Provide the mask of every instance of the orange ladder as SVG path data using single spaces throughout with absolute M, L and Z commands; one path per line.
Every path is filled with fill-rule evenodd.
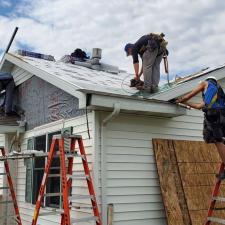
M 15 215 L 5 215 L 0 218 L 6 218 L 4 217 L 10 218 L 14 218 L 18 225 L 22 225 L 21 219 L 17 202 L 12 180 L 10 173 L 9 165 L 7 159 L 7 157 L 5 153 L 5 149 L 4 147 L 0 147 L 1 155 L 1 161 L 4 161 L 4 165 L 5 171 L 6 172 L 0 173 L 0 175 L 6 175 L 7 177 L 8 186 L 4 187 L 0 187 L 0 189 L 9 189 L 11 195 L 12 201 L 4 201 L 0 202 L 0 204 L 7 204 L 12 203 L 14 207 L 15 213 Z
M 212 216 L 214 210 L 224 210 L 225 208 L 216 208 L 215 206 L 217 201 L 221 202 L 225 202 L 225 198 L 223 197 L 218 196 L 221 184 L 221 180 L 219 179 L 217 179 L 217 180 L 214 187 L 210 204 L 208 211 L 207 218 L 205 224 L 206 225 L 211 225 L 209 224 L 214 223 L 225 224 L 225 219 L 223 219 L 215 217 Z M 219 171 L 219 174 L 223 172 L 225 167 L 224 163 L 221 163 Z
M 62 193 L 48 193 L 49 196 L 62 196 L 62 200 L 63 204 L 62 206 L 62 210 L 57 212 L 61 215 L 61 225 L 69 225 L 76 224 L 82 222 L 95 221 L 97 225 L 102 225 L 99 211 L 98 206 L 96 199 L 94 188 L 91 176 L 85 151 L 83 143 L 82 136 L 76 135 L 54 135 L 52 141 L 49 154 L 48 153 L 47 163 L 45 167 L 44 173 L 37 200 L 32 222 L 32 225 L 36 225 L 39 214 L 42 201 L 45 194 L 45 190 L 50 170 L 53 157 L 57 154 L 56 148 L 59 147 L 60 168 L 61 184 L 62 188 Z M 73 174 L 73 163 L 74 157 L 81 157 L 84 170 L 85 173 L 84 178 L 86 179 L 89 192 L 89 196 L 81 195 L 71 195 L 72 182 Z M 70 202 L 74 199 L 83 199 L 88 197 L 91 201 L 92 206 L 93 216 L 79 219 L 71 219 L 70 212 L 72 206 Z M 69 151 L 65 151 L 65 145 L 64 141 L 69 139 L 70 145 Z M 79 151 L 75 150 L 75 145 L 78 141 Z M 66 163 L 68 159 L 68 164 Z

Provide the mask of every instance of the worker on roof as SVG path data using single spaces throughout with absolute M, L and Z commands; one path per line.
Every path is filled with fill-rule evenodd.
M 0 93 L 2 94 L 4 90 L 5 92 L 5 94 L 3 102 L 1 105 L 1 109 L 5 112 L 5 115 L 9 116 L 17 114 L 13 111 L 13 101 L 15 85 L 14 80 L 11 74 L 7 73 L 4 73 L 0 72 Z
M 160 78 L 160 64 L 164 55 L 168 55 L 168 51 L 166 47 L 168 43 L 165 41 L 164 36 L 165 36 L 162 32 L 160 35 L 152 33 L 147 35 L 142 36 L 136 43 L 132 44 L 130 43 L 126 44 L 124 49 L 128 57 L 132 55 L 133 59 L 133 63 L 135 75 L 135 78 L 131 80 L 131 87 L 137 87 L 138 90 L 144 90 L 152 93 L 157 91 Z M 138 54 L 142 60 L 142 66 L 139 72 L 139 63 Z M 144 83 L 140 82 L 140 78 L 143 73 L 144 77 Z
M 223 90 L 217 81 L 216 77 L 208 77 L 205 81 L 201 82 L 198 86 L 189 93 L 177 99 L 175 103 L 182 103 L 193 108 L 198 109 L 202 109 L 204 113 L 203 132 L 203 138 L 206 143 L 214 143 L 216 146 L 219 154 L 224 164 L 225 162 L 225 146 L 224 142 L 225 132 L 225 95 Z M 202 91 L 202 102 L 198 103 L 189 102 L 190 99 L 195 96 Z M 225 179 L 225 170 L 220 174 L 216 175 L 218 179 Z

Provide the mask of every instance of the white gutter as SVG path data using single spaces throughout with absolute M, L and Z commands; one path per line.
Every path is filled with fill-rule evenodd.
M 114 102 L 119 103 L 121 107 L 121 111 L 127 113 L 144 114 L 156 116 L 169 117 L 174 117 L 184 115 L 187 113 L 185 108 L 179 107 L 178 105 L 163 101 L 134 98 L 124 98 L 113 96 L 105 95 L 93 94 L 92 93 L 90 102 L 88 107 L 95 110 L 97 109 L 101 110 L 102 109 L 110 110 L 111 111 L 114 107 Z
M 106 126 L 107 124 L 118 116 L 120 112 L 120 105 L 119 103 L 115 103 L 113 112 L 103 119 L 101 123 L 100 135 L 101 141 L 100 149 L 101 155 L 101 183 L 102 189 L 101 194 L 102 198 L 102 221 L 104 225 L 108 224 L 107 223 L 107 189 L 106 185 L 107 181 L 107 161 L 106 163 L 107 152 L 105 148 L 104 147 L 104 135 L 106 131 Z

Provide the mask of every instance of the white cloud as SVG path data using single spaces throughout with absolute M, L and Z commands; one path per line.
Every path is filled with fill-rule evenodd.
M 127 58 L 123 50 L 125 43 L 130 42 L 134 42 L 142 35 L 152 32 L 164 32 L 169 42 L 169 59 L 170 73 L 174 75 L 178 74 L 182 71 L 191 71 L 208 66 L 217 65 L 225 63 L 225 28 L 223 24 L 225 17 L 224 11 L 225 7 L 225 1 L 207 0 L 194 0 L 184 1 L 176 0 L 172 1 L 164 0 L 126 0 L 122 1 L 114 0 L 109 1 L 101 0 L 92 1 L 90 0 L 56 0 L 52 1 L 46 0 L 24 0 L 21 4 L 17 5 L 16 12 L 12 13 L 11 17 L 0 17 L 0 36 L 2 47 L 6 46 L 15 25 L 20 27 L 16 41 L 33 47 L 36 51 L 54 55 L 58 58 L 65 54 L 71 53 L 74 49 L 78 47 L 90 50 L 94 47 L 99 47 L 103 49 L 103 59 L 105 62 L 117 65 L 121 68 L 132 72 L 132 62 L 131 58 Z M 15 50 L 16 45 L 12 46 Z M 162 78 L 166 77 L 162 74 Z

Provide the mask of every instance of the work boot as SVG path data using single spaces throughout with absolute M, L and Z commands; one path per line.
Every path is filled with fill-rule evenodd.
M 220 180 L 224 180 L 225 178 L 225 171 L 220 172 L 222 173 L 216 174 L 216 178 Z
M 156 87 L 152 87 L 151 89 L 151 93 L 155 93 L 159 91 L 159 89 L 156 85 Z

